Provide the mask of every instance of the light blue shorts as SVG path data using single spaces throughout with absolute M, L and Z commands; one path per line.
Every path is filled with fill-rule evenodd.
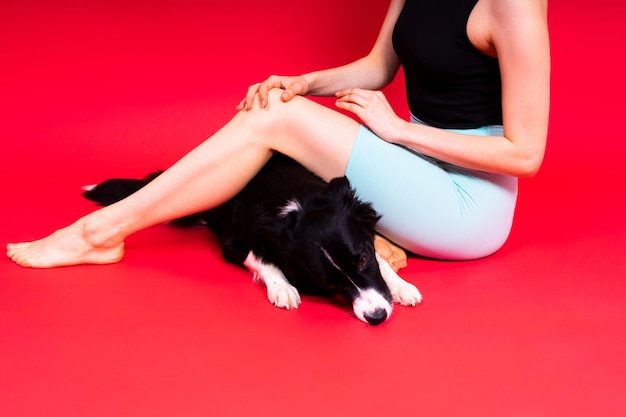
M 361 126 L 346 171 L 346 175 L 360 198 L 371 203 L 382 217 L 377 227 L 380 233 L 415 254 L 427 257 L 450 260 L 466 260 L 480 258 L 492 254 L 504 244 L 510 232 L 517 198 L 518 182 L 516 177 L 489 173 L 464 168 L 426 156 L 401 146 L 388 143 L 377 136 L 366 127 Z M 502 126 L 487 126 L 483 128 L 451 131 L 479 136 L 502 135 Z

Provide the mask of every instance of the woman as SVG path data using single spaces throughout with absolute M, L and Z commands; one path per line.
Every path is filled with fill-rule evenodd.
M 123 257 L 125 238 L 140 229 L 215 206 L 232 197 L 254 176 L 275 150 L 287 154 L 326 180 L 346 174 L 362 199 L 371 201 L 382 216 L 379 232 L 392 241 L 415 254 L 443 259 L 472 259 L 490 255 L 504 243 L 510 230 L 517 192 L 517 177 L 531 177 L 537 172 L 543 159 L 548 127 L 550 58 L 547 25 L 547 0 L 392 0 L 375 44 L 368 56 L 344 66 L 294 77 L 274 76 L 250 87 L 234 118 L 148 186 L 116 204 L 94 212 L 38 241 L 7 245 L 7 256 L 22 266 L 42 268 L 87 263 L 103 264 L 117 262 Z M 379 90 L 393 79 L 402 63 L 406 77 L 411 123 L 398 117 Z M 378 239 L 376 248 L 398 268 L 405 266 L 405 253 L 387 240 Z M 363 123 L 301 97 L 305 95 L 337 95 L 336 107 L 354 113 Z

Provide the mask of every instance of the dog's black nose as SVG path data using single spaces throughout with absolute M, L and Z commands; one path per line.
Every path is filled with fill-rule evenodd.
M 387 313 L 385 309 L 381 308 L 378 308 L 374 310 L 375 311 L 364 313 L 364 317 L 370 325 L 374 325 L 372 326 L 378 325 L 384 322 L 387 318 Z

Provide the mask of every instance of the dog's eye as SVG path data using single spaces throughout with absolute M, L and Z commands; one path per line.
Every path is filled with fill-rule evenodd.
M 367 264 L 367 257 L 364 255 L 362 255 L 359 260 L 357 264 L 357 268 L 359 272 L 360 272 L 364 269 Z

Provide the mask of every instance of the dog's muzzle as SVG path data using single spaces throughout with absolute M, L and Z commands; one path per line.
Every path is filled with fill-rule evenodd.
M 372 325 L 378 325 L 384 322 L 390 317 L 392 310 L 392 303 L 386 299 L 383 295 L 376 291 L 371 289 L 361 291 L 359 295 L 353 302 L 353 310 L 355 314 L 359 319 Z

